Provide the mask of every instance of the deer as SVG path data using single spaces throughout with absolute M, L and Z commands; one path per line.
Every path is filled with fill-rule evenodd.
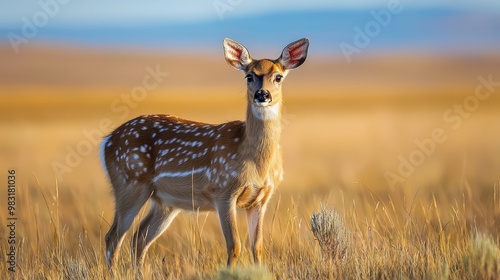
M 223 42 L 225 59 L 229 65 L 245 74 L 247 89 L 246 121 L 235 121 L 219 124 L 212 124 L 182 119 L 173 115 L 143 115 L 122 124 L 103 139 L 100 148 L 101 161 L 107 177 L 111 184 L 115 200 L 114 220 L 105 237 L 107 266 L 111 269 L 115 262 L 125 234 L 146 202 L 150 202 L 149 210 L 132 236 L 132 262 L 139 268 L 143 266 L 145 254 L 149 247 L 169 226 L 180 211 L 216 211 L 225 240 L 227 252 L 227 267 L 233 267 L 241 253 L 241 244 L 237 227 L 237 208 L 246 211 L 249 240 L 254 262 L 258 265 L 262 264 L 263 246 L 263 221 L 269 199 L 283 178 L 282 156 L 279 142 L 281 133 L 282 89 L 283 82 L 289 71 L 302 65 L 306 59 L 310 40 L 305 38 L 292 42 L 285 47 L 278 59 L 253 59 L 245 46 L 226 37 Z

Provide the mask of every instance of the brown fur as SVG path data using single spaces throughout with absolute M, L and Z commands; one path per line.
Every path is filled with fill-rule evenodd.
M 281 130 L 281 85 L 273 81 L 277 73 L 285 76 L 285 68 L 279 60 L 252 60 L 245 67 L 245 73 L 252 73 L 258 81 L 248 85 L 247 122 L 236 121 L 218 125 L 207 124 L 185 120 L 169 115 L 148 115 L 139 117 L 120 126 L 103 141 L 102 150 L 105 166 L 114 191 L 116 207 L 114 222 L 106 236 L 107 258 L 109 266 L 113 265 L 124 236 L 138 212 L 147 201 L 151 200 L 152 204 L 148 214 L 143 220 L 133 238 L 133 256 L 140 267 L 147 248 L 169 225 L 180 210 L 217 210 L 228 251 L 228 265 L 234 265 L 241 250 L 236 218 L 236 208 L 240 207 L 246 209 L 250 240 L 255 262 L 260 263 L 262 255 L 262 224 L 267 202 L 282 178 L 282 161 L 279 141 Z M 272 96 L 269 106 L 276 106 L 272 118 L 262 119 L 255 116 L 254 93 L 260 89 L 268 89 Z M 239 61 L 228 61 L 232 65 L 238 65 Z M 236 43 L 232 47 L 238 48 L 242 46 Z M 259 110 L 270 110 L 259 106 Z

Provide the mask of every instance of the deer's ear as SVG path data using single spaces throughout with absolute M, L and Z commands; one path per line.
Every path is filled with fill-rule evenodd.
M 236 69 L 246 71 L 247 67 L 252 61 L 252 59 L 248 51 L 244 46 L 233 40 L 226 38 L 223 43 L 225 59 L 230 65 Z
M 281 55 L 278 60 L 285 70 L 290 70 L 298 67 L 303 64 L 306 59 L 309 45 L 309 39 L 304 38 L 291 43 L 284 48 Z

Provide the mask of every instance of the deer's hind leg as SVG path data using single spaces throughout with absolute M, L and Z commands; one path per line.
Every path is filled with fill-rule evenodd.
M 105 239 L 106 245 L 106 260 L 109 267 L 111 268 L 116 259 L 126 232 L 130 227 L 134 219 L 140 210 L 149 198 L 150 196 L 147 186 L 141 184 L 136 182 L 127 183 L 123 189 L 121 186 L 116 187 L 117 185 L 112 181 L 115 194 L 115 214 L 113 223 L 106 235 Z
M 138 230 L 134 233 L 132 241 L 132 257 L 139 269 L 142 266 L 146 252 L 151 243 L 165 231 L 180 211 L 180 209 L 169 207 L 158 201 L 152 200 L 150 210 L 146 217 L 142 220 Z

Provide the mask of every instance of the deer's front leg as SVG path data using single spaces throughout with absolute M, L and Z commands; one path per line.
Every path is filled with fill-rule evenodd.
M 263 239 L 262 228 L 263 220 L 267 202 L 256 205 L 246 210 L 247 223 L 248 227 L 249 235 L 249 239 L 252 250 L 254 261 L 255 263 L 260 265 L 262 262 L 262 251 Z
M 217 202 L 217 210 L 221 226 L 225 238 L 227 249 L 228 259 L 227 266 L 233 266 L 236 262 L 241 250 L 241 246 L 237 227 L 236 216 L 236 203 L 230 199 L 225 200 Z

